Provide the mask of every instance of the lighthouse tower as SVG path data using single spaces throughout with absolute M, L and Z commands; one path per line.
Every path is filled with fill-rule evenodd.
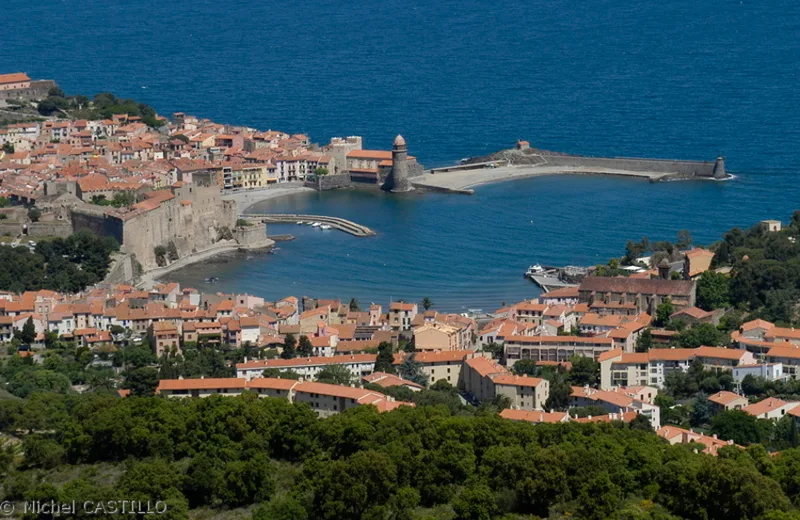
M 716 160 L 713 169 L 713 177 L 716 179 L 723 179 L 727 178 L 727 174 L 725 169 L 724 158 L 720 155 Z
M 408 178 L 408 157 L 406 141 L 401 135 L 397 135 L 393 143 L 392 158 L 392 170 L 385 182 L 384 189 L 397 193 L 400 192 L 406 192 L 414 190 Z

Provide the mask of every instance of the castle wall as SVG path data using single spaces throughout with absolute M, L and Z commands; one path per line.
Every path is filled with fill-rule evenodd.
M 172 190 L 176 198 L 164 202 L 157 208 L 136 216 L 125 222 L 124 232 L 126 251 L 133 254 L 146 270 L 157 266 L 154 250 L 158 245 L 167 247 L 171 242 L 175 244 L 180 257 L 209 248 L 219 240 L 222 228 L 234 229 L 237 217 L 235 201 L 222 201 L 219 189 L 216 185 L 201 185 L 188 183 Z
M 137 275 L 135 265 L 135 258 L 129 254 L 124 255 L 116 255 L 113 260 L 111 267 L 104 280 L 105 283 L 122 284 L 134 282 Z
M 22 233 L 23 225 L 21 222 L 0 221 L 0 236 L 4 236 L 8 235 L 14 237 Z
M 315 180 L 306 180 L 304 185 L 320 191 L 322 191 L 343 188 L 351 186 L 351 179 L 350 174 L 346 173 L 334 175 L 330 174 L 322 176 L 318 176 Z
M 40 80 L 36 81 L 30 81 L 30 88 L 11 90 L 0 90 L 0 100 L 14 99 L 28 101 L 42 99 L 47 97 L 50 89 L 57 86 L 55 82 L 51 80 Z
M 123 231 L 123 224 L 120 219 L 106 215 L 103 211 L 92 208 L 74 208 L 71 214 L 72 226 L 73 231 L 88 230 L 100 236 L 109 236 L 114 237 L 121 245 L 126 245 L 126 238 L 130 241 L 131 237 L 125 237 Z
M 174 242 L 178 235 L 179 224 L 178 219 L 178 205 L 174 199 L 163 203 L 158 208 L 145 212 L 134 217 L 124 223 L 124 242 L 126 252 L 134 254 L 145 268 L 156 267 L 154 248 L 159 245 L 167 247 L 170 241 Z
M 73 226 L 69 221 L 57 220 L 53 221 L 36 222 L 28 224 L 28 236 L 33 237 L 53 236 L 57 237 L 66 238 L 72 234 Z
M 273 242 L 267 238 L 267 227 L 265 223 L 261 223 L 234 229 L 234 237 L 239 244 L 245 248 L 252 248 L 265 247 L 272 244 Z

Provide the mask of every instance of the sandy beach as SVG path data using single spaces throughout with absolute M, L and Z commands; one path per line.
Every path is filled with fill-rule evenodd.
M 242 190 L 234 193 L 226 193 L 222 195 L 222 200 L 234 200 L 237 204 L 237 210 L 239 214 L 243 214 L 252 206 L 263 201 L 296 193 L 311 192 L 315 190 L 303 186 L 302 182 L 290 182 L 268 187 L 257 189 Z
M 491 168 L 446 172 L 433 174 L 427 173 L 411 180 L 415 187 L 426 188 L 437 190 L 470 192 L 472 188 L 480 185 L 516 179 L 548 175 L 568 174 L 615 175 L 646 178 L 654 181 L 671 174 L 664 173 L 644 172 L 598 168 L 586 168 L 571 166 L 506 166 L 508 167 Z
M 234 241 L 227 241 L 225 244 L 219 245 L 207 250 L 192 254 L 185 257 L 181 258 L 168 266 L 153 269 L 142 274 L 139 282 L 136 286 L 144 290 L 150 290 L 154 285 L 157 280 L 176 270 L 192 264 L 201 262 L 219 254 L 238 250 L 242 247 Z M 275 243 L 270 240 L 263 248 L 269 247 Z

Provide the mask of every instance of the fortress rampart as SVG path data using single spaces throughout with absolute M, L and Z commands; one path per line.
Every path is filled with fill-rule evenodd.
M 51 80 L 36 80 L 30 82 L 30 87 L 26 88 L 10 90 L 0 90 L 0 100 L 4 100 L 13 99 L 23 101 L 32 101 L 42 99 L 47 97 L 50 89 L 57 86 L 56 82 Z

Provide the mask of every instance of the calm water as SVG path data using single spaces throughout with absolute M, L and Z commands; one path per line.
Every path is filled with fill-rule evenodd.
M 299 235 L 276 255 L 188 269 L 176 278 L 195 283 L 211 268 L 220 271 L 219 290 L 246 290 L 270 297 L 305 294 L 380 301 L 428 296 L 445 308 L 485 307 L 537 294 L 520 276 L 530 262 L 590 264 L 620 252 L 629 237 L 672 238 L 678 229 L 689 228 L 701 242 L 710 242 L 731 225 L 746 226 L 763 217 L 787 218 L 797 206 L 797 161 L 800 154 L 800 91 L 796 88 L 800 59 L 800 4 L 787 0 L 759 2 L 574 2 L 553 0 L 512 5 L 473 1 L 405 2 L 398 1 L 220 2 L 197 0 L 189 8 L 177 1 L 5 0 L 0 27 L 0 71 L 24 70 L 34 77 L 56 78 L 67 92 L 111 91 L 149 103 L 165 114 L 178 109 L 220 121 L 305 132 L 321 143 L 333 135 L 362 134 L 370 147 L 388 147 L 395 133 L 403 133 L 413 154 L 429 167 L 505 147 L 522 137 L 543 148 L 590 154 L 712 159 L 721 152 L 738 178 L 728 183 L 692 182 L 653 185 L 637 180 L 586 177 L 542 178 L 481 187 L 474 197 L 430 195 L 398 199 L 355 192 L 303 195 L 269 203 L 264 210 L 298 210 L 348 217 L 377 229 L 379 235 L 369 240 L 293 226 L 271 228 Z

